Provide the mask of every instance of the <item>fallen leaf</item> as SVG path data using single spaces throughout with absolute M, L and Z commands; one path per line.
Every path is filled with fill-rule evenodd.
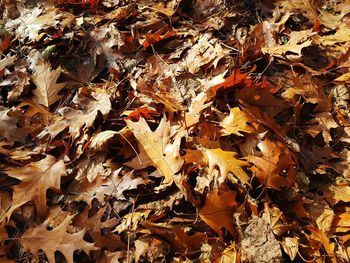
M 139 122 L 133 122 L 129 120 L 126 120 L 127 125 L 133 133 L 139 143 L 140 155 L 135 157 L 132 161 L 128 162 L 127 165 L 135 169 L 142 169 L 151 166 L 155 166 L 159 172 L 164 178 L 160 187 L 167 187 L 172 183 L 174 174 L 178 172 L 184 161 L 181 157 L 179 151 L 180 149 L 181 137 L 176 137 L 172 144 L 170 140 L 170 124 L 164 116 L 156 130 L 153 132 L 148 125 L 144 118 L 140 118 Z
M 43 251 L 48 259 L 48 262 L 55 262 L 55 252 L 58 251 L 62 253 L 68 263 L 73 263 L 73 253 L 77 250 L 83 250 L 88 256 L 91 251 L 96 250 L 96 248 L 93 243 L 88 243 L 83 239 L 85 232 L 85 230 L 72 234 L 67 233 L 67 229 L 72 218 L 72 216 L 69 216 L 57 227 L 52 230 L 47 230 L 48 222 L 46 221 L 42 224 L 36 227 L 32 227 L 27 230 L 19 239 L 24 249 L 31 252 L 37 260 L 38 258 L 39 249 Z
M 13 191 L 12 204 L 6 215 L 9 219 L 14 210 L 27 203 L 28 202 L 33 201 L 35 205 L 40 218 L 44 218 L 47 213 L 47 203 L 46 192 L 48 189 L 52 189 L 56 191 L 60 191 L 60 185 L 61 177 L 66 175 L 66 170 L 64 162 L 61 160 L 57 161 L 56 158 L 50 155 L 46 155 L 46 158 L 39 161 L 30 163 L 24 167 L 10 168 L 4 172 L 9 176 L 21 180 L 21 182 L 13 187 Z
M 234 134 L 238 136 L 244 136 L 244 133 L 251 133 L 256 132 L 254 128 L 251 124 L 250 125 L 251 121 L 248 115 L 237 107 L 230 109 L 230 113 L 229 116 L 225 117 L 220 124 L 220 126 L 224 128 L 223 129 L 222 131 L 223 135 L 229 135 Z
M 75 104 L 81 107 L 77 109 L 70 107 L 63 107 L 58 110 L 62 116 L 58 116 L 54 119 L 51 122 L 37 137 L 41 139 L 48 135 L 52 139 L 56 137 L 60 133 L 68 127 L 71 137 L 74 139 L 78 138 L 82 133 L 82 130 L 85 131 L 89 129 L 93 124 L 99 112 L 101 112 L 104 116 L 108 114 L 111 109 L 110 97 L 106 91 L 106 90 L 99 88 L 95 88 L 93 92 L 88 96 L 83 95 L 83 88 L 75 96 L 72 101 Z
M 312 126 L 307 129 L 307 132 L 314 137 L 320 133 L 321 133 L 325 142 L 328 147 L 329 143 L 333 140 L 331 136 L 331 129 L 337 128 L 339 126 L 335 121 L 333 118 L 332 114 L 328 112 L 321 112 L 323 113 L 315 114 L 313 119 L 309 122 Z
M 205 203 L 203 207 L 199 211 L 199 215 L 202 220 L 207 224 L 222 238 L 223 238 L 222 226 L 223 227 L 228 230 L 231 235 L 234 236 L 235 232 L 233 221 L 233 214 L 234 208 L 238 206 L 238 204 L 236 201 L 236 192 L 230 191 L 220 191 L 219 189 L 215 189 L 207 195 Z
M 293 159 L 291 154 L 286 146 L 279 142 L 273 142 L 267 139 L 266 139 L 258 144 L 258 147 L 262 153 L 262 157 L 252 156 L 248 156 L 244 158 L 246 160 L 255 165 L 249 168 L 262 184 L 277 190 L 281 190 L 281 188 L 285 187 L 289 188 L 294 182 L 297 170 L 296 169 L 296 164 Z
M 39 59 L 35 66 L 35 70 L 32 76 L 32 80 L 37 88 L 33 92 L 35 96 L 34 101 L 47 107 L 51 106 L 54 103 L 60 100 L 61 96 L 58 94 L 60 90 L 64 88 L 66 84 L 64 83 L 56 83 L 58 78 L 62 72 L 60 67 L 54 70 L 52 70 L 50 65 L 42 59 Z
M 228 178 L 231 182 L 236 183 L 237 181 L 236 176 L 240 182 L 240 183 L 250 185 L 250 177 L 243 169 L 243 167 L 249 165 L 246 161 L 240 160 L 236 158 L 238 155 L 236 152 L 224 151 L 220 149 L 203 149 L 204 156 L 208 163 L 209 169 L 209 174 L 211 174 L 215 168 L 219 169 L 221 175 L 223 179 Z

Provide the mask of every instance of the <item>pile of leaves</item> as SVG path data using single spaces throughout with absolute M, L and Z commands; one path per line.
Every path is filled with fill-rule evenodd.
M 345 0 L 282 0 L 278 1 L 180 0 L 161 1 L 143 0 L 61 0 L 51 1 L 29 0 L 1 0 L 0 39 L 0 262 L 74 262 L 350 262 L 350 109 L 349 105 L 350 61 L 350 3 Z

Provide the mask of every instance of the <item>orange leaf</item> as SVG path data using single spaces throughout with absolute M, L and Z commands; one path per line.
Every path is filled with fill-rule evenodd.
M 239 85 L 248 86 L 252 86 L 253 82 L 249 77 L 248 79 L 248 74 L 251 72 L 245 73 L 241 73 L 240 70 L 239 70 L 235 68 L 230 76 L 225 79 L 225 81 L 212 87 L 208 90 L 208 98 L 213 98 L 216 94 L 219 89 L 224 88 L 228 88 L 233 87 Z M 254 69 L 250 71 L 254 71 Z
M 170 31 L 168 32 L 167 32 L 163 35 L 162 35 L 158 33 L 152 33 L 146 34 L 146 39 L 143 43 L 142 46 L 143 44 L 144 49 L 146 49 L 151 46 L 163 40 L 171 37 L 175 35 L 177 33 L 174 31 Z
M 253 156 L 249 156 L 245 157 L 246 160 L 254 164 L 254 166 L 249 168 L 257 177 L 262 184 L 277 190 L 279 190 L 283 187 L 289 187 L 293 184 L 297 171 L 296 172 L 295 162 L 292 158 L 291 154 L 286 146 L 279 142 L 273 142 L 267 139 L 266 139 L 258 144 L 258 147 L 262 153 L 262 157 Z
M 200 218 L 208 225 L 222 238 L 223 234 L 221 228 L 224 227 L 229 231 L 232 236 L 234 236 L 233 213 L 234 208 L 238 206 L 238 203 L 235 201 L 236 197 L 236 192 L 230 191 L 226 191 L 222 193 L 219 189 L 215 189 L 207 195 L 206 201 L 204 207 L 200 209 L 199 214 Z
M 154 110 L 146 108 L 145 106 L 134 111 L 125 118 L 134 121 L 139 121 L 140 117 L 142 117 L 147 120 L 154 120 L 153 116 L 152 115 L 156 116 L 160 116 L 160 113 Z

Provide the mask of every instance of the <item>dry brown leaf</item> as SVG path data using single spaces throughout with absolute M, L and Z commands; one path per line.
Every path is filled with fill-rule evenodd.
M 54 70 L 51 69 L 51 65 L 43 60 L 44 59 L 39 59 L 35 66 L 35 70 L 32 76 L 32 80 L 37 88 L 33 92 L 35 96 L 34 101 L 47 107 L 51 106 L 51 105 L 59 100 L 62 96 L 58 95 L 59 91 L 65 87 L 66 83 L 57 83 L 57 80 L 61 73 L 61 68 L 59 67 Z
M 130 213 L 126 215 L 121 218 L 121 222 L 114 230 L 114 232 L 121 233 L 126 230 L 132 231 L 136 231 L 139 225 L 144 221 L 145 221 L 151 212 L 151 210 L 140 210 L 138 211 L 133 211 Z
M 180 148 L 181 139 L 180 135 L 175 138 L 172 144 L 170 140 L 170 124 L 164 116 L 156 130 L 153 132 L 149 127 L 144 118 L 140 118 L 139 122 L 133 122 L 129 120 L 126 120 L 127 125 L 133 133 L 137 140 L 139 145 L 140 154 L 131 161 L 125 164 L 136 169 L 142 169 L 151 166 L 156 167 L 158 171 L 164 178 L 160 187 L 163 188 L 172 184 L 174 174 L 178 172 L 184 162 L 179 152 Z
M 24 10 L 21 15 L 21 16 L 14 20 L 6 22 L 6 29 L 15 31 L 17 36 L 23 39 L 28 37 L 32 41 L 36 41 L 41 38 L 41 34 L 38 34 L 40 30 L 55 26 L 59 23 L 58 19 L 62 16 L 60 9 L 48 9 L 44 14 L 42 9 L 38 7 L 33 8 Z
M 48 259 L 49 263 L 55 263 L 55 252 L 58 251 L 62 253 L 66 259 L 67 263 L 73 263 L 73 253 L 77 250 L 81 250 L 88 254 L 93 250 L 96 250 L 93 243 L 88 243 L 83 239 L 85 232 L 84 230 L 76 233 L 71 234 L 67 233 L 67 229 L 73 216 L 69 216 L 57 227 L 52 230 L 47 230 L 48 226 L 48 222 L 46 221 L 42 224 L 36 227 L 32 227 L 27 230 L 19 239 L 24 249 L 31 252 L 37 260 L 38 258 L 39 249 L 43 251 Z
M 291 259 L 292 260 L 294 260 L 296 258 L 298 251 L 298 247 L 299 241 L 297 237 L 285 237 L 281 242 L 282 247 L 286 254 L 287 253 Z
M 49 135 L 51 139 L 55 138 L 59 133 L 68 128 L 71 136 L 75 139 L 79 137 L 82 133 L 81 128 L 84 131 L 88 130 L 93 124 L 99 112 L 101 112 L 104 116 L 108 114 L 111 109 L 110 95 L 103 89 L 96 86 L 94 90 L 89 96 L 83 95 L 83 89 L 78 90 L 80 91 L 78 92 L 71 102 L 81 107 L 78 109 L 67 107 L 63 107 L 57 111 L 63 116 L 59 116 L 52 120 L 52 121 L 37 137 L 41 139 Z
M 121 240 L 119 236 L 115 234 L 111 233 L 103 232 L 103 228 L 113 228 L 120 221 L 116 218 L 112 218 L 106 221 L 102 221 L 102 218 L 106 210 L 102 208 L 98 210 L 96 214 L 89 216 L 89 210 L 87 206 L 83 212 L 75 216 L 73 220 L 73 225 L 79 229 L 88 232 L 94 242 L 95 247 L 103 248 L 107 248 L 109 251 L 113 251 L 125 249 L 126 245 Z
M 350 185 L 347 183 L 337 183 L 339 184 L 334 184 L 330 185 L 324 189 L 323 195 L 332 206 L 333 206 L 340 202 L 341 201 L 346 202 L 350 202 Z
M 14 116 L 10 116 L 13 115 L 11 110 L 2 106 L 0 106 L 0 120 L 1 118 L 0 127 L 0 136 L 2 136 L 6 138 L 10 143 L 14 143 L 16 141 L 23 143 L 25 142 L 25 139 L 27 135 L 26 131 L 17 127 L 17 122 L 20 120 Z
M 215 263 L 236 263 L 241 262 L 240 259 L 240 255 L 238 251 L 237 245 L 234 243 L 232 243 L 232 244 L 226 247 L 222 253 L 222 255 L 218 259 L 213 262 Z
M 302 49 L 311 45 L 312 41 L 307 39 L 311 36 L 317 34 L 307 30 L 304 31 L 292 31 L 289 36 L 289 40 L 286 44 L 282 45 L 276 45 L 268 47 L 262 47 L 262 52 L 265 53 L 275 56 L 279 56 L 286 55 L 287 52 L 296 53 L 300 58 Z
M 220 60 L 229 54 L 229 49 L 223 48 L 220 44 L 215 38 L 211 38 L 211 33 L 206 33 L 201 36 L 196 44 L 192 46 L 184 60 L 178 65 L 182 69 L 187 69 L 190 73 L 194 74 L 198 72 L 201 68 L 203 66 L 211 63 L 215 68 Z
M 233 237 L 235 234 L 234 224 L 233 217 L 233 209 L 239 205 L 236 201 L 236 192 L 230 191 L 220 191 L 219 189 L 215 189 L 207 195 L 204 207 L 199 210 L 199 215 L 202 220 L 207 224 L 222 238 L 223 236 L 222 227 L 228 230 Z
M 90 204 L 93 199 L 95 198 L 103 204 L 105 197 L 113 197 L 119 200 L 127 200 L 123 194 L 124 191 L 135 189 L 142 184 L 147 184 L 149 181 L 139 177 L 133 178 L 133 172 L 129 172 L 121 176 L 120 175 L 121 168 L 112 173 L 109 177 L 98 176 L 93 182 L 89 182 L 87 178 L 84 178 L 75 184 L 72 184 L 70 190 L 71 192 L 80 193 L 79 197 L 74 197 L 78 200 L 83 200 Z
M 30 163 L 23 167 L 15 168 L 11 168 L 5 171 L 6 174 L 17 179 L 21 180 L 21 182 L 13 187 L 13 192 L 12 205 L 5 215 L 9 218 L 15 209 L 16 209 L 28 202 L 33 201 L 35 205 L 40 218 L 44 218 L 47 213 L 46 201 L 47 203 L 46 192 L 49 188 L 56 191 L 60 191 L 60 185 L 61 177 L 66 175 L 66 170 L 64 162 L 61 160 L 58 161 L 55 157 L 46 154 L 46 158 L 39 161 Z
M 324 112 L 314 115 L 315 118 L 310 121 L 310 123 L 314 126 L 308 127 L 307 131 L 310 135 L 314 137 L 320 133 L 322 133 L 323 137 L 324 140 L 327 146 L 329 146 L 329 143 L 333 140 L 330 133 L 331 129 L 339 127 L 339 126 L 335 121 L 333 118 L 332 114 L 328 112 Z
M 346 73 L 342 75 L 334 80 L 334 81 L 341 82 L 349 83 L 350 81 L 350 73 Z
M 335 263 L 337 262 L 336 258 L 334 256 L 335 243 L 330 241 L 328 237 L 325 234 L 315 227 L 310 226 L 305 228 L 311 232 L 311 234 L 307 236 L 309 240 L 311 239 L 315 240 L 320 243 L 321 243 L 328 255 L 329 256 L 331 261 Z

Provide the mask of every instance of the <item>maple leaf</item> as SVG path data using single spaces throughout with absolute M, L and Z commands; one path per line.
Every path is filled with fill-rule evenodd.
M 256 132 L 253 126 L 249 125 L 251 121 L 248 115 L 242 111 L 237 107 L 230 109 L 230 113 L 229 116 L 225 117 L 220 124 L 220 126 L 224 128 L 223 129 L 222 131 L 223 135 L 227 135 L 234 134 L 238 136 L 243 136 L 245 135 L 241 132 L 250 133 Z
M 260 150 L 262 154 L 262 157 L 252 156 L 248 156 L 244 158 L 246 160 L 254 164 L 254 166 L 249 168 L 257 177 L 260 182 L 265 185 L 274 189 L 279 190 L 283 187 L 289 187 L 293 184 L 296 175 L 296 171 L 295 162 L 292 157 L 287 147 L 280 142 L 273 142 L 267 139 L 263 140 L 257 146 Z
M 247 174 L 243 169 L 243 167 L 249 165 L 246 161 L 240 160 L 236 158 L 238 155 L 236 152 L 224 151 L 218 148 L 216 149 L 203 149 L 203 154 L 208 163 L 209 167 L 209 174 L 211 174 L 216 167 L 220 170 L 220 174 L 224 179 L 227 178 L 234 183 L 238 182 L 235 178 L 236 176 L 242 184 L 246 184 L 250 185 L 250 178 Z
M 66 83 L 56 83 L 58 78 L 61 73 L 61 69 L 59 66 L 56 70 L 52 70 L 50 64 L 39 58 L 35 66 L 35 71 L 32 76 L 32 80 L 37 88 L 33 92 L 35 96 L 34 101 L 47 107 L 48 107 L 60 99 L 62 96 L 58 95 L 59 91 L 65 87 Z
M 218 189 L 215 189 L 207 195 L 204 207 L 199 210 L 199 215 L 202 220 L 207 224 L 222 238 L 223 234 L 221 230 L 222 227 L 226 228 L 230 233 L 233 237 L 235 232 L 233 222 L 233 209 L 238 206 L 238 204 L 235 199 L 236 199 L 236 192 L 230 191 L 226 191 L 222 192 Z
M 172 144 L 170 140 L 170 124 L 164 116 L 156 130 L 152 132 L 144 118 L 141 117 L 138 122 L 133 122 L 129 120 L 126 120 L 127 125 L 133 133 L 138 142 L 140 151 L 140 155 L 125 164 L 136 169 L 142 169 L 151 166 L 155 166 L 160 174 L 164 177 L 164 179 L 160 187 L 165 187 L 170 185 L 173 181 L 173 177 L 180 169 L 184 161 L 181 157 L 179 151 L 180 150 L 181 136 L 176 137 Z
M 23 167 L 6 169 L 5 172 L 8 176 L 21 180 L 21 182 L 13 187 L 13 192 L 12 205 L 5 215 L 9 218 L 15 209 L 32 200 L 35 204 L 39 217 L 43 218 L 47 214 L 46 201 L 46 190 L 51 189 L 58 191 L 60 190 L 60 181 L 61 177 L 66 175 L 66 170 L 64 162 L 61 160 L 57 161 L 56 158 L 50 155 L 46 155 L 45 159 L 43 159 L 37 162 L 33 162 Z
M 47 230 L 48 226 L 48 219 L 42 224 L 36 227 L 32 227 L 27 230 L 19 239 L 24 249 L 29 251 L 38 259 L 39 250 L 43 251 L 48 259 L 48 262 L 52 263 L 55 262 L 55 252 L 58 251 L 62 253 L 66 259 L 67 263 L 73 263 L 73 255 L 74 251 L 78 250 L 82 250 L 89 255 L 90 251 L 98 249 L 91 243 L 87 243 L 83 238 L 86 230 L 71 234 L 67 233 L 67 229 L 73 216 L 68 216 L 61 224 L 52 230 Z

